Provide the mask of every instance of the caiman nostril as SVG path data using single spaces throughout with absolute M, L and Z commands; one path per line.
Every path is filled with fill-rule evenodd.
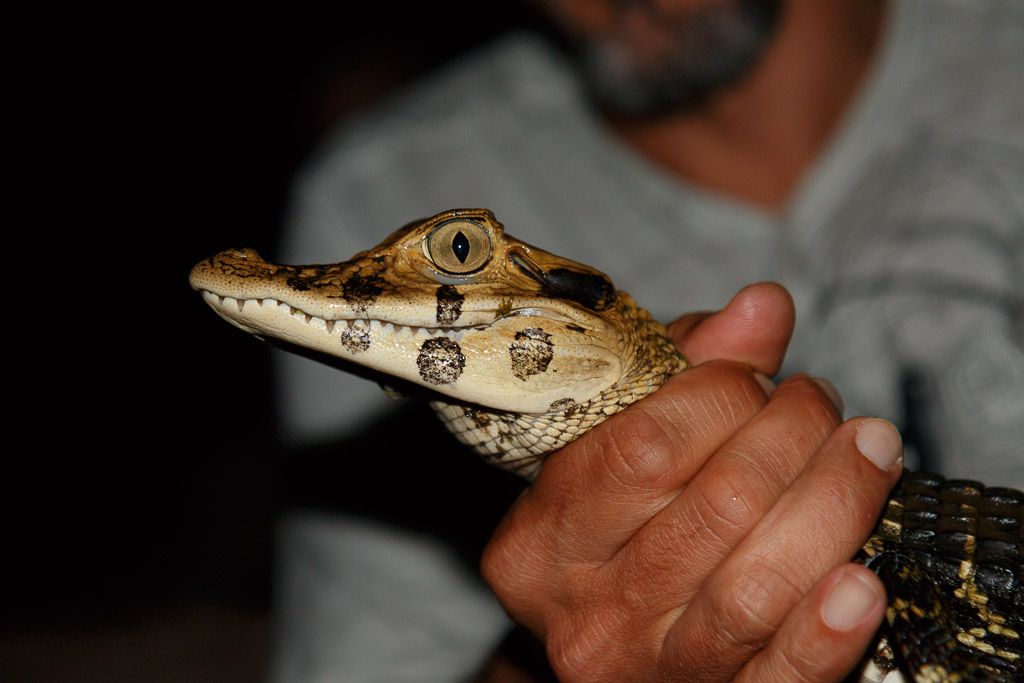
M 255 249 L 249 248 L 242 248 L 238 249 L 229 249 L 224 252 L 224 255 L 229 257 L 251 261 L 263 262 L 263 260 Z

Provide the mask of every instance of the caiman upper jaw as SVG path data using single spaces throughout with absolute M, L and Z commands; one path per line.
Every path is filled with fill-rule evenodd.
M 353 309 L 353 302 L 359 303 L 369 300 L 372 286 L 367 284 L 360 289 L 352 285 L 359 280 L 360 262 L 354 261 L 335 264 L 297 266 L 277 264 L 264 260 L 254 249 L 228 249 L 197 264 L 190 273 L 190 284 L 193 289 L 225 299 L 260 302 L 268 299 L 281 302 L 326 319 L 360 317 L 361 311 Z

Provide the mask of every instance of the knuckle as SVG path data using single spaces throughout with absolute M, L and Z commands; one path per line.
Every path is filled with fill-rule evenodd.
M 504 604 L 506 596 L 514 592 L 513 586 L 511 585 L 509 569 L 512 565 L 509 561 L 510 555 L 501 542 L 493 539 L 484 549 L 480 564 L 482 577 Z
M 645 613 L 657 613 L 665 610 L 666 604 L 674 602 L 669 597 L 678 594 L 680 577 L 686 575 L 686 567 L 679 559 L 690 554 L 681 547 L 687 543 L 694 545 L 693 537 L 697 535 L 694 530 L 667 523 L 653 523 L 645 529 L 643 539 L 630 550 L 628 561 L 616 564 L 618 590 L 625 605 L 633 611 L 641 610 Z
M 749 532 L 761 516 L 760 505 L 753 497 L 757 495 L 755 491 L 739 488 L 742 480 L 728 475 L 696 479 L 690 486 L 677 522 L 666 529 L 650 526 L 650 531 L 661 531 L 655 538 L 657 545 L 653 553 L 658 549 L 672 548 L 676 565 L 673 575 L 679 575 L 678 557 L 706 558 L 715 563 Z M 701 563 L 691 563 L 695 570 L 705 565 Z M 645 536 L 645 545 L 649 542 Z
M 837 409 L 832 400 L 817 381 L 807 375 L 797 374 L 787 379 L 785 383 L 786 393 L 792 395 L 799 400 L 804 419 L 813 420 L 816 425 L 828 425 L 830 433 L 840 422 L 840 417 Z
M 743 663 L 755 655 L 760 648 L 740 642 L 730 632 L 723 630 L 722 625 L 712 614 L 707 617 L 690 620 L 682 630 L 677 628 L 668 637 L 656 661 L 660 680 L 731 680 L 742 667 Z
M 821 657 L 803 647 L 801 643 L 793 641 L 781 645 L 773 650 L 772 654 L 766 661 L 764 666 L 753 679 L 760 681 L 785 681 L 795 683 L 808 683 L 819 680 L 819 673 Z
M 764 393 L 750 370 L 737 364 L 723 361 L 715 361 L 695 369 L 714 373 L 713 381 L 714 391 L 701 391 L 689 409 L 698 413 L 702 424 L 711 421 L 713 425 L 723 421 L 733 429 L 743 424 L 759 410 L 765 403 Z
M 739 443 L 734 446 L 731 454 L 735 462 L 734 471 L 729 474 L 730 479 L 743 483 L 752 506 L 760 509 L 761 505 L 773 503 L 804 466 L 813 453 L 815 448 L 785 439 L 773 438 L 773 434 L 749 434 Z
M 832 528 L 831 533 L 820 535 L 824 538 L 834 539 L 841 555 L 846 555 L 850 545 L 859 546 L 873 527 L 879 512 L 880 496 L 876 501 L 876 494 L 861 482 L 852 480 L 841 472 L 826 472 L 816 484 L 816 495 L 820 496 L 821 521 Z
M 507 529 L 503 529 L 498 531 L 486 546 L 481 557 L 480 567 L 482 576 L 503 605 L 512 609 L 528 595 L 531 582 L 528 577 L 532 574 L 534 552 L 523 535 Z
M 725 473 L 721 476 L 701 479 L 691 489 L 694 495 L 693 509 L 702 528 L 712 534 L 718 544 L 728 544 L 739 535 L 744 534 L 757 519 L 759 506 L 752 499 L 756 494 L 756 490 L 739 485 L 750 480 Z
M 802 593 L 782 570 L 766 562 L 759 562 L 740 575 L 732 584 L 726 598 L 721 602 L 720 611 L 723 632 L 737 643 L 745 646 L 760 648 L 769 642 L 781 624 L 790 606 L 796 604 Z
M 559 681 L 569 681 L 584 680 L 585 673 L 591 664 L 594 647 L 584 642 L 563 630 L 555 630 L 549 636 L 547 646 L 547 653 L 550 664 Z
M 617 421 L 614 429 L 609 429 L 609 438 L 602 446 L 600 461 L 606 470 L 606 475 L 619 485 L 629 490 L 646 491 L 660 488 L 677 468 L 676 450 L 673 437 L 666 429 L 666 423 L 645 410 L 638 410 L 632 412 L 631 419 Z
M 546 648 L 549 662 L 559 681 L 570 683 L 605 679 L 609 664 L 617 658 L 617 640 L 609 629 L 605 620 L 600 618 L 591 618 L 584 621 L 576 619 L 562 619 L 551 626 L 546 635 Z
M 559 624 L 572 615 L 596 612 L 595 605 L 603 604 L 605 584 L 598 566 L 563 561 L 544 549 L 545 543 L 524 532 L 507 531 L 500 529 L 484 549 L 480 564 L 481 575 L 512 619 L 537 633 L 545 633 L 555 624 Z

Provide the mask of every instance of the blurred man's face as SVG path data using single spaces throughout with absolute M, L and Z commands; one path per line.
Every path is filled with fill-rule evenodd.
M 614 113 L 631 116 L 653 116 L 698 102 L 717 89 L 738 79 L 752 66 L 771 36 L 777 20 L 778 0 L 542 0 L 542 4 L 577 44 L 582 67 L 597 100 Z

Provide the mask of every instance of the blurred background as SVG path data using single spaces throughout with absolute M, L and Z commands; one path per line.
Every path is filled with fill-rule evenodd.
M 282 508 L 304 502 L 281 494 L 280 482 L 303 479 L 302 463 L 288 461 L 276 446 L 269 348 L 227 328 L 189 289 L 186 279 L 191 264 L 223 248 L 246 245 L 274 253 L 293 174 L 332 127 L 420 74 L 517 27 L 536 23 L 519 1 L 345 3 L 316 0 L 260 6 L 243 3 L 138 3 L 24 7 L 8 16 L 10 84 L 5 107 L 12 120 L 13 217 L 7 224 L 8 284 L 2 489 L 0 679 L 15 681 L 261 681 L 269 659 L 273 522 Z

